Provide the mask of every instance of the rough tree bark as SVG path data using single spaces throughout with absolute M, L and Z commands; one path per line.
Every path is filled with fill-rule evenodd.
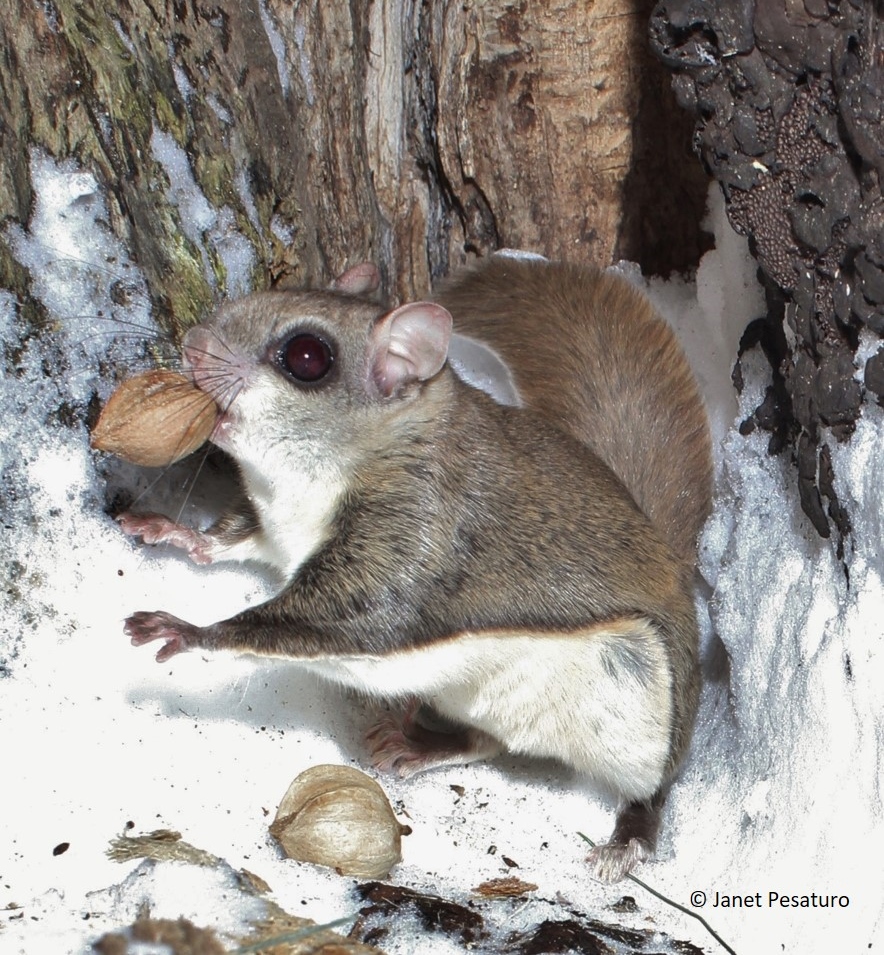
M 769 315 L 753 334 L 762 340 L 773 364 L 773 379 L 766 400 L 744 427 L 762 426 L 772 431 L 771 451 L 793 448 L 797 463 L 802 506 L 821 535 L 829 536 L 833 526 L 840 545 L 850 528 L 849 516 L 836 496 L 828 437 L 844 441 L 853 431 L 864 401 L 884 399 L 884 221 L 882 178 L 884 174 L 884 61 L 884 25 L 879 1 L 772 0 L 756 4 L 738 0 L 709 4 L 686 0 L 660 0 L 651 20 L 652 46 L 675 74 L 673 84 L 681 103 L 696 116 L 695 146 L 709 170 L 721 184 L 732 224 L 749 238 L 768 288 Z M 878 342 L 859 379 L 864 360 L 856 355 L 863 331 L 867 342 Z
M 624 255 L 657 272 L 689 268 L 700 256 L 705 177 L 686 153 L 685 121 L 666 92 L 661 68 L 647 52 L 646 23 L 649 4 L 643 0 L 557 0 L 549 3 L 380 0 L 370 3 L 233 0 L 128 0 L 110 7 L 95 0 L 0 0 L 0 221 L 26 223 L 32 200 L 28 161 L 33 150 L 75 159 L 96 173 L 105 188 L 112 226 L 127 242 L 146 275 L 154 302 L 180 332 L 230 289 L 222 246 L 232 231 L 243 237 L 252 253 L 254 285 L 324 281 L 352 261 L 370 257 L 381 265 L 386 293 L 400 299 L 425 293 L 432 280 L 467 258 L 506 245 L 604 265 Z M 218 220 L 197 236 L 177 204 L 159 146 L 180 151 Z M 0 282 L 28 302 L 28 277 L 16 264 L 0 233 Z

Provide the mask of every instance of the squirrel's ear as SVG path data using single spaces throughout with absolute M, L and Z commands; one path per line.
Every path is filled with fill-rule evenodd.
M 339 292 L 350 295 L 364 295 L 376 291 L 380 284 L 380 273 L 374 263 L 365 261 L 353 266 L 348 269 L 335 278 L 329 287 L 333 291 Z
M 400 396 L 409 385 L 428 380 L 437 374 L 445 364 L 452 332 L 452 318 L 449 312 L 438 304 L 427 302 L 417 302 L 404 305 L 383 316 L 372 330 L 370 345 L 370 367 L 375 385 L 383 397 Z

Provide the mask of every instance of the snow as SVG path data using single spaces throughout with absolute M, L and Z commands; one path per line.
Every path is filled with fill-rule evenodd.
M 217 259 L 223 269 L 223 283 L 225 292 L 232 297 L 250 292 L 255 259 L 251 245 L 247 238 L 237 231 L 235 214 L 229 205 L 216 209 L 197 186 L 187 154 L 170 133 L 154 126 L 151 137 L 151 147 L 155 160 L 161 164 L 168 179 L 168 194 L 170 203 L 178 207 L 180 228 L 186 237 L 200 252 L 205 280 L 215 290 L 219 284 L 211 263 Z M 253 223 L 257 221 L 254 202 L 248 190 L 246 172 L 241 169 L 236 172 L 235 183 L 247 214 Z
M 273 583 L 240 568 L 196 568 L 172 553 L 135 546 L 104 513 L 108 496 L 126 490 L 145 508 L 163 505 L 188 521 L 205 522 L 216 476 L 204 465 L 195 485 L 188 461 L 162 474 L 130 468 L 91 452 L 82 419 L 92 391 L 105 398 L 113 385 L 107 370 L 122 360 L 142 368 L 154 331 L 141 278 L 106 226 L 106 211 L 95 181 L 80 169 L 34 154 L 31 168 L 39 198 L 27 230 L 11 227 L 5 233 L 50 317 L 46 327 L 32 335 L 10 294 L 0 293 L 7 373 L 0 383 L 0 457 L 6 579 L 0 605 L 0 701 L 4 774 L 0 795 L 0 953 L 85 952 L 101 933 L 128 925 L 146 899 L 155 917 L 186 917 L 218 928 L 232 947 L 264 903 L 239 891 L 232 873 L 244 867 L 268 882 L 276 902 L 289 913 L 327 922 L 357 911 L 353 880 L 282 858 L 266 827 L 292 778 L 311 765 L 329 761 L 360 766 L 366 706 L 290 663 L 191 653 L 158 667 L 150 649 L 133 650 L 122 633 L 122 621 L 132 610 L 161 608 L 198 623 L 211 623 L 267 596 Z M 710 661 L 720 639 L 730 659 L 729 678 L 707 682 L 691 757 L 670 798 L 657 860 L 637 875 L 685 906 L 706 893 L 701 913 L 737 952 L 864 951 L 882 936 L 884 830 L 880 791 L 882 653 L 882 409 L 868 408 L 851 443 L 832 446 L 839 491 L 855 522 L 845 568 L 803 518 L 789 461 L 767 456 L 764 435 L 740 436 L 733 425 L 757 404 L 767 373 L 758 355 L 744 361 L 745 392 L 739 400 L 726 385 L 742 327 L 761 307 L 744 244 L 726 228 L 720 208 L 713 215 L 718 247 L 703 260 L 697 283 L 651 283 L 650 292 L 677 326 L 704 387 L 716 437 L 716 506 L 702 539 L 701 564 L 710 596 L 698 598 Z M 580 781 L 552 765 L 504 758 L 489 764 L 449 768 L 407 780 L 381 778 L 399 818 L 411 826 L 394 882 L 464 901 L 482 881 L 511 874 L 540 886 L 531 898 L 479 908 L 502 935 L 575 911 L 597 915 L 625 894 L 636 896 L 639 915 L 611 917 L 646 928 L 649 919 L 711 952 L 718 949 L 704 928 L 628 883 L 608 888 L 588 880 L 580 831 L 602 840 L 612 826 L 612 809 Z M 114 837 L 164 828 L 179 831 L 188 842 L 225 860 L 228 867 L 203 871 L 179 862 L 112 862 L 105 853 Z M 182 207 L 198 211 L 201 230 L 219 228 L 192 190 L 173 143 L 158 143 Z M 463 950 L 441 934 L 415 943 L 405 923 L 387 951 L 441 953 Z M 847 908 L 783 907 L 771 894 L 848 896 Z M 752 908 L 712 907 L 716 895 L 759 898 Z
M 277 70 L 281 89 L 287 98 L 291 92 L 291 79 L 286 58 L 286 47 L 285 42 L 268 9 L 265 0 L 261 0 L 259 4 L 259 12 L 261 21 L 277 63 Z M 308 105 L 312 105 L 312 101 L 308 101 Z

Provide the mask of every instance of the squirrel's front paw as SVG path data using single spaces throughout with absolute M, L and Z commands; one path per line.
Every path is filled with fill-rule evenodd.
M 163 662 L 178 653 L 198 645 L 199 628 L 168 613 L 167 612 L 136 612 L 126 620 L 124 630 L 134 646 L 140 646 L 155 640 L 164 640 L 165 644 L 156 655 L 157 662 Z
M 117 516 L 117 521 L 124 533 L 141 538 L 144 543 L 151 545 L 165 543 L 184 550 L 193 562 L 199 564 L 208 564 L 212 562 L 211 541 L 205 534 L 177 523 L 160 514 L 147 514 L 141 515 L 125 512 Z

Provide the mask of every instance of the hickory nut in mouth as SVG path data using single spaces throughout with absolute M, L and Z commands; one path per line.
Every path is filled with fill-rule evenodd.
M 339 765 L 318 765 L 303 772 L 294 780 L 282 799 L 270 830 L 289 858 L 331 867 L 343 875 L 365 878 L 384 878 L 393 866 L 401 860 L 401 836 L 410 832 L 410 828 L 399 823 L 381 786 L 362 771 Z
M 159 467 L 170 465 L 196 450 L 211 436 L 220 410 L 211 397 L 199 389 L 185 375 L 157 368 L 135 376 L 123 382 L 108 400 L 91 435 L 91 447 L 106 451 L 137 465 Z

